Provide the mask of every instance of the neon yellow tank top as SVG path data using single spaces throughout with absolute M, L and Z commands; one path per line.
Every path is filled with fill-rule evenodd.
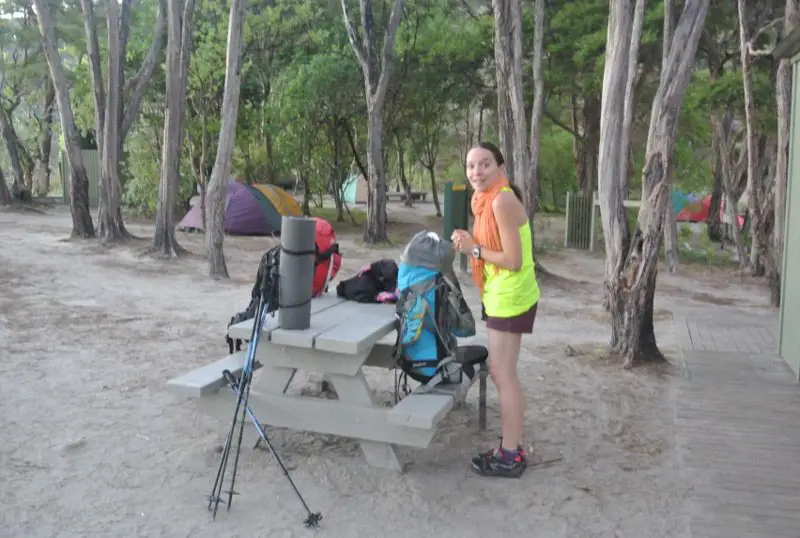
M 484 269 L 485 282 L 484 283 L 483 302 L 486 314 L 491 317 L 511 317 L 519 315 L 529 310 L 540 299 L 540 291 L 535 274 L 535 264 L 533 258 L 530 222 L 526 221 L 519 229 L 522 254 L 522 263 L 519 271 L 513 271 L 485 262 Z

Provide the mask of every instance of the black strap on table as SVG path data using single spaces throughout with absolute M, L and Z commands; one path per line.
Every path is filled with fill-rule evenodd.
M 282 245 L 280 247 L 281 251 L 291 255 L 297 256 L 312 255 L 316 255 L 317 251 L 316 244 L 315 245 L 315 249 L 308 251 L 296 251 L 290 250 L 286 248 Z

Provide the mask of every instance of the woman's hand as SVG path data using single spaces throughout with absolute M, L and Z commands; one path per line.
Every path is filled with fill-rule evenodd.
M 453 243 L 456 250 L 465 254 L 470 254 L 473 248 L 476 244 L 475 240 L 472 237 L 466 230 L 454 230 L 451 236 L 451 240 Z

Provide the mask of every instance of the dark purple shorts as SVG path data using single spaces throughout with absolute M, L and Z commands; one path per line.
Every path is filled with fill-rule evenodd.
M 528 310 L 516 316 L 510 317 L 490 317 L 486 315 L 485 309 L 482 305 L 482 320 L 486 322 L 488 328 L 498 331 L 505 332 L 525 334 L 529 334 L 533 332 L 533 327 L 538 306 L 538 302 Z

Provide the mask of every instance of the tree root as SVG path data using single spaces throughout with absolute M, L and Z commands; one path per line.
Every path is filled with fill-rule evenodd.
M 174 240 L 169 243 L 161 244 L 153 243 L 142 252 L 142 255 L 151 256 L 159 259 L 170 260 L 174 260 L 178 259 L 187 253 L 189 251 L 181 246 Z
M 629 370 L 635 367 L 650 364 L 655 364 L 668 362 L 666 358 L 654 343 L 652 346 L 643 344 L 642 349 L 637 352 L 631 351 L 626 352 L 624 355 L 623 369 Z
M 117 244 L 125 244 L 131 241 L 142 240 L 142 238 L 135 236 L 128 231 L 124 226 L 124 225 L 112 232 L 108 230 L 103 230 L 99 235 L 102 244 L 110 246 Z
M 568 277 L 556 274 L 543 265 L 540 261 L 536 260 L 536 266 L 535 271 L 537 280 L 541 283 L 545 283 L 559 288 L 566 289 L 577 284 L 577 285 L 586 284 L 586 281 L 573 279 Z

